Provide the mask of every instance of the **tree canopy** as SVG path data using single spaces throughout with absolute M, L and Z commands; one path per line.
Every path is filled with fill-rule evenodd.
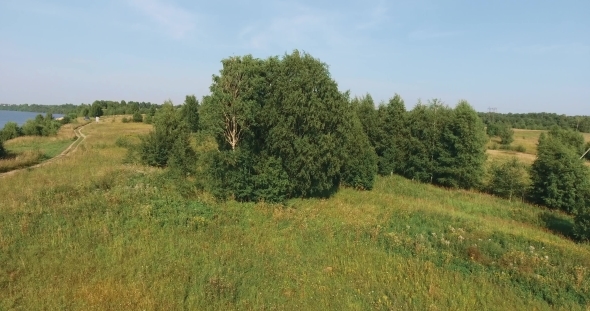
M 349 109 L 348 95 L 340 92 L 335 81 L 331 79 L 327 66 L 308 54 L 295 51 L 282 57 L 273 57 L 263 60 L 249 56 L 228 58 L 222 61 L 223 66 L 219 76 L 214 76 L 210 96 L 204 97 L 201 113 L 204 129 L 215 136 L 219 146 L 219 153 L 215 155 L 211 170 L 218 193 L 225 193 L 242 200 L 262 200 L 276 201 L 287 197 L 324 195 L 332 192 L 342 183 L 358 188 L 371 189 L 376 168 L 372 148 L 356 114 Z M 356 161 L 359 155 L 366 155 L 363 163 Z M 364 166 L 360 170 L 356 166 Z
M 557 131 L 551 131 L 548 135 L 542 134 L 539 140 L 537 158 L 533 164 L 531 170 L 531 187 L 530 196 L 532 201 L 546 206 L 552 208 L 559 209 L 571 213 L 583 208 L 589 203 L 587 193 L 589 186 L 589 177 L 587 169 L 580 157 L 579 150 L 570 139 L 574 134 L 561 133 Z

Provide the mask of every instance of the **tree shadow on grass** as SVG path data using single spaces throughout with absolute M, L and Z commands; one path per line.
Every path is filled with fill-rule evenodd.
M 567 218 L 564 216 L 558 215 L 548 212 L 544 212 L 539 216 L 541 221 L 543 222 L 546 228 L 554 233 L 561 235 L 571 240 L 575 240 L 574 231 L 574 225 L 572 220 Z

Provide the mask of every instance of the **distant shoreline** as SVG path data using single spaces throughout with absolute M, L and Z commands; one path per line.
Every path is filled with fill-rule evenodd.
M 34 119 L 37 115 L 41 115 L 45 116 L 47 114 L 45 113 L 36 112 L 20 111 L 4 110 L 0 110 L 0 129 L 4 127 L 6 123 L 11 122 L 16 122 L 21 127 L 27 120 Z M 64 114 L 59 114 L 55 113 L 57 114 L 52 114 L 54 119 L 59 118 L 64 116 Z

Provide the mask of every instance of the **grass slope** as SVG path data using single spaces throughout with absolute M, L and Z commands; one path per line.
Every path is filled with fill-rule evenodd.
M 66 124 L 61 127 L 56 136 L 45 137 L 37 136 L 21 136 L 4 143 L 9 155 L 6 159 L 0 159 L 0 173 L 35 165 L 45 160 L 50 159 L 62 153 L 76 138 L 74 128 L 79 124 Z
M 378 178 L 374 191 L 364 193 L 345 188 L 330 199 L 295 199 L 283 206 L 263 204 L 217 203 L 191 187 L 191 183 L 171 179 L 164 170 L 122 164 L 127 150 L 117 146 L 117 139 L 147 132 L 150 127 L 144 124 L 107 121 L 85 127 L 88 136 L 76 152 L 43 167 L 0 178 L 0 309 L 169 310 L 247 309 L 352 310 L 443 310 L 586 309 L 590 303 L 590 247 L 586 244 L 577 244 L 565 238 L 571 229 L 571 219 L 562 214 L 473 192 L 445 190 L 396 177 Z

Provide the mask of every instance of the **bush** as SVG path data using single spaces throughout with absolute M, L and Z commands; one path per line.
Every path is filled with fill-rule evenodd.
M 52 115 L 48 113 L 44 118 L 41 114 L 37 115 L 35 119 L 32 119 L 25 122 L 21 129 L 24 135 L 39 136 L 49 136 L 56 135 L 62 124 L 58 121 L 53 119 Z
M 501 140 L 501 144 L 506 146 L 511 144 L 514 140 L 514 132 L 512 128 L 511 128 L 509 124 L 503 124 L 498 130 L 498 136 L 499 136 Z
M 62 125 L 67 124 L 71 122 L 70 116 L 68 115 L 66 115 L 59 121 Z
M 127 117 L 123 117 L 122 119 L 122 123 L 129 123 L 130 121 Z
M 0 158 L 2 158 L 6 156 L 6 151 L 4 147 L 4 142 L 1 138 L 0 140 Z
M 521 144 L 517 145 L 514 149 L 515 151 L 523 153 L 526 152 L 526 147 L 525 147 Z
M 156 115 L 154 122 L 154 129 L 146 136 L 142 137 L 142 141 L 140 147 L 140 158 L 142 163 L 152 166 L 161 167 L 165 167 L 171 164 L 175 168 L 185 173 L 189 173 L 194 165 L 193 156 L 193 152 L 190 146 L 190 135 L 187 124 L 182 120 L 170 102 L 166 102 Z
M 574 234 L 578 239 L 582 241 L 586 241 L 590 240 L 590 207 L 586 207 L 582 210 L 577 212 L 574 221 Z
M 6 141 L 8 140 L 13 139 L 22 135 L 22 132 L 17 123 L 13 122 L 7 122 L 4 127 L 0 132 L 0 140 L 2 141 Z
M 511 160 L 501 163 L 496 162 L 492 163 L 490 170 L 490 178 L 487 187 L 487 191 L 492 194 L 501 197 L 509 199 L 511 201 L 513 197 L 517 197 L 524 198 L 525 193 L 528 185 L 528 176 L 525 165 L 513 157 Z
M 139 112 L 135 112 L 132 117 L 132 122 L 141 122 L 143 121 L 143 117 Z
M 486 133 L 489 137 L 493 137 L 498 135 L 499 129 L 498 123 L 491 123 L 486 126 Z
M 132 145 L 128 137 L 124 136 L 119 136 L 115 142 L 115 145 L 118 147 L 128 148 Z

